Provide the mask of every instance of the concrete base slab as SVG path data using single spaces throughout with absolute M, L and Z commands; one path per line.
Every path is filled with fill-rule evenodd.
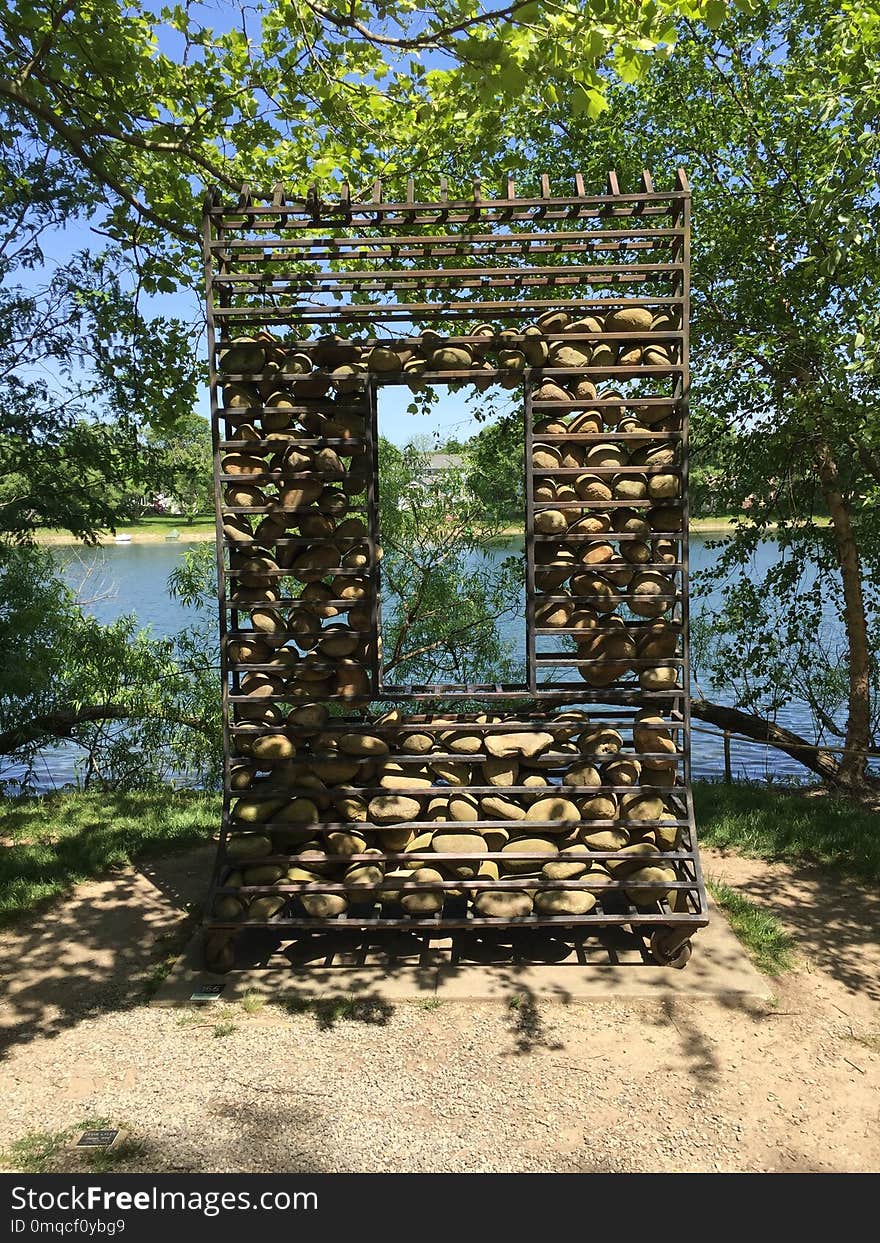
M 430 939 L 402 933 L 378 940 L 351 934 L 316 934 L 282 943 L 254 932 L 240 937 L 236 967 L 222 976 L 205 971 L 202 964 L 200 935 L 192 940 L 152 1001 L 153 1006 L 193 1005 L 193 994 L 222 984 L 219 1000 L 232 1003 L 251 993 L 282 1003 L 354 998 L 366 1004 L 415 1000 L 504 1002 L 514 993 L 566 1003 L 671 997 L 720 997 L 765 1000 L 771 996 L 770 984 L 753 966 L 721 913 L 713 906 L 709 926 L 694 935 L 692 960 L 681 970 L 660 966 L 652 962 L 641 940 L 621 928 L 577 939 L 533 933 L 514 935 L 503 931 Z

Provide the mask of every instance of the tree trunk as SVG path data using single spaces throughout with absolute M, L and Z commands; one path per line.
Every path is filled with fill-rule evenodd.
M 862 574 L 859 553 L 852 527 L 849 506 L 842 493 L 838 468 L 829 446 L 823 442 L 819 447 L 817 461 L 819 479 L 832 524 L 843 585 L 844 601 L 843 615 L 848 645 L 849 680 L 848 715 L 844 745 L 846 749 L 841 761 L 837 780 L 839 784 L 856 787 L 865 781 L 867 762 L 866 753 L 871 745 L 870 706 L 870 659 L 867 624 L 862 587 Z
M 835 784 L 839 781 L 840 767 L 833 754 L 809 742 L 805 739 L 761 717 L 702 699 L 692 699 L 691 704 L 691 715 L 720 729 L 746 736 L 780 749 L 830 784 Z

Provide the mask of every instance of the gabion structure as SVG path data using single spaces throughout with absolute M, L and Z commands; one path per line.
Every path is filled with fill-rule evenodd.
M 290 937 L 303 929 L 627 926 L 647 936 L 658 961 L 683 966 L 694 930 L 708 923 L 690 793 L 687 518 L 689 191 L 683 172 L 669 192 L 656 191 L 646 172 L 637 193 L 621 193 L 613 173 L 603 194 L 554 197 L 544 177 L 540 196 L 484 199 L 478 182 L 467 199 L 424 201 L 386 202 L 378 184 L 370 200 L 289 200 L 281 186 L 265 198 L 246 190 L 235 204 L 210 195 L 205 210 L 206 282 L 215 460 L 225 753 L 225 809 L 204 934 L 208 965 L 228 969 L 240 929 L 268 927 Z M 525 445 L 526 677 L 523 685 L 383 687 L 377 395 L 381 386 L 471 385 L 480 392 L 497 383 L 521 395 Z

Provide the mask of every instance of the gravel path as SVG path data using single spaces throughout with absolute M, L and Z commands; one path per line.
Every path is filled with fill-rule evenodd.
M 197 856 L 149 869 L 152 882 L 164 875 L 163 893 L 130 871 L 87 891 L 87 903 L 128 912 L 125 948 L 121 973 L 111 952 L 93 991 L 84 990 L 82 971 L 67 1002 L 57 979 L 40 1002 L 36 988 L 15 994 L 9 973 L 0 1020 L 7 1034 L 6 1058 L 0 1064 L 0 1151 L 32 1132 L 61 1132 L 86 1119 L 101 1119 L 128 1129 L 131 1141 L 114 1168 L 132 1171 L 469 1171 L 876 1170 L 880 1165 L 880 1018 L 870 964 L 877 959 L 876 926 L 848 923 L 845 964 L 795 918 L 788 920 L 802 948 L 799 968 L 777 983 L 775 1004 L 731 1007 L 718 1000 L 573 1005 L 409 1002 L 356 1007 L 344 1015 L 325 1005 L 295 1015 L 268 1005 L 254 1013 L 220 1003 L 194 1010 L 151 1009 L 143 1003 L 143 982 L 162 940 L 177 925 L 187 877 L 199 875 L 202 861 Z M 783 867 L 709 856 L 709 872 L 740 883 L 761 902 L 780 894 L 780 916 L 810 876 Z M 49 962 L 53 938 L 70 935 L 62 913 L 42 926 L 3 935 L 0 951 L 10 951 L 20 979 L 29 953 Z M 80 1170 L 85 1157 L 61 1148 L 45 1168 Z

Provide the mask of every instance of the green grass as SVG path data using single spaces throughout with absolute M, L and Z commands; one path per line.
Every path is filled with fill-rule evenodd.
M 81 792 L 64 792 L 41 797 L 0 801 L 0 878 L 0 926 L 9 924 L 68 892 L 72 886 L 101 876 L 140 857 L 152 857 L 208 840 L 220 820 L 220 797 L 159 791 L 121 794 Z
M 120 1128 L 120 1124 L 106 1118 L 89 1118 L 75 1125 L 56 1132 L 45 1131 L 31 1132 L 13 1142 L 2 1156 L 3 1163 L 19 1172 L 37 1174 L 51 1172 L 57 1164 L 59 1156 L 71 1146 L 76 1137 L 83 1131 Z M 70 1157 L 78 1163 L 83 1163 L 89 1171 L 97 1173 L 109 1172 L 140 1156 L 144 1150 L 144 1144 L 124 1133 L 110 1149 L 88 1148 L 71 1150 Z
M 215 526 L 215 516 L 211 513 L 197 515 L 190 523 L 183 515 L 143 515 L 139 519 L 128 522 L 120 520 L 116 528 L 116 532 L 163 535 L 175 529 L 181 532 L 197 530 L 213 530 Z M 58 528 L 40 528 L 34 534 L 38 542 L 42 539 L 51 540 L 56 537 L 69 534 L 65 530 Z M 112 538 L 113 533 L 105 530 L 103 538 Z
M 708 879 L 707 886 L 719 907 L 723 910 L 732 929 L 759 970 L 771 976 L 777 976 L 790 969 L 793 964 L 794 939 L 774 916 L 747 899 L 737 890 L 719 881 Z
M 117 529 L 128 533 L 141 532 L 154 532 L 163 534 L 172 530 L 215 529 L 215 517 L 212 512 L 195 516 L 192 522 L 188 522 L 182 515 L 145 515 L 137 520 L 129 523 L 121 522 Z
M 187 522 L 186 518 L 181 515 L 144 515 L 136 522 L 129 524 L 121 524 L 120 529 L 128 530 L 159 531 L 166 531 L 174 529 L 193 528 L 215 528 L 215 517 L 212 512 L 196 515 L 191 523 Z
M 238 1007 L 233 1004 L 216 1009 L 214 1003 L 188 1010 L 177 1017 L 176 1025 L 181 1028 L 211 1028 L 211 1033 L 214 1038 L 224 1038 L 234 1033 L 239 1028 L 236 1019 L 241 1019 L 242 1014 L 252 1016 L 262 1010 L 265 1004 L 264 998 L 252 993 L 244 995 Z
M 78 1128 L 70 1128 L 65 1130 L 56 1132 L 43 1131 L 30 1133 L 13 1142 L 4 1156 L 3 1163 L 12 1167 L 17 1171 L 28 1173 L 44 1173 L 49 1170 L 60 1152 L 69 1144 Z
M 94 1149 L 90 1151 L 86 1159 L 90 1171 L 94 1173 L 103 1173 L 112 1172 L 144 1155 L 147 1147 L 143 1142 L 129 1137 L 123 1137 L 114 1144 L 112 1148 L 106 1149 Z
M 154 997 L 170 974 L 183 946 L 179 945 L 177 951 L 168 953 L 152 966 L 144 983 L 144 995 L 147 1000 Z M 190 926 L 188 922 L 185 926 L 188 934 L 190 930 Z
M 698 532 L 703 531 L 709 533 L 720 533 L 726 530 L 736 521 L 744 516 L 742 513 L 736 514 L 724 513 L 726 514 L 692 516 L 689 523 L 689 530 Z M 511 518 L 500 530 L 498 538 L 512 538 L 524 535 L 523 519 L 519 518 Z M 830 523 L 830 518 L 820 515 L 810 518 L 810 525 L 817 527 L 827 527 Z M 778 525 L 772 522 L 767 528 L 768 532 L 773 532 Z
M 736 851 L 744 855 L 771 860 L 807 860 L 847 872 L 862 880 L 876 882 L 880 876 L 880 815 L 864 809 L 846 800 L 830 796 L 806 797 L 794 790 L 773 790 L 765 785 L 698 782 L 694 785 L 696 820 L 699 839 L 702 844 Z

